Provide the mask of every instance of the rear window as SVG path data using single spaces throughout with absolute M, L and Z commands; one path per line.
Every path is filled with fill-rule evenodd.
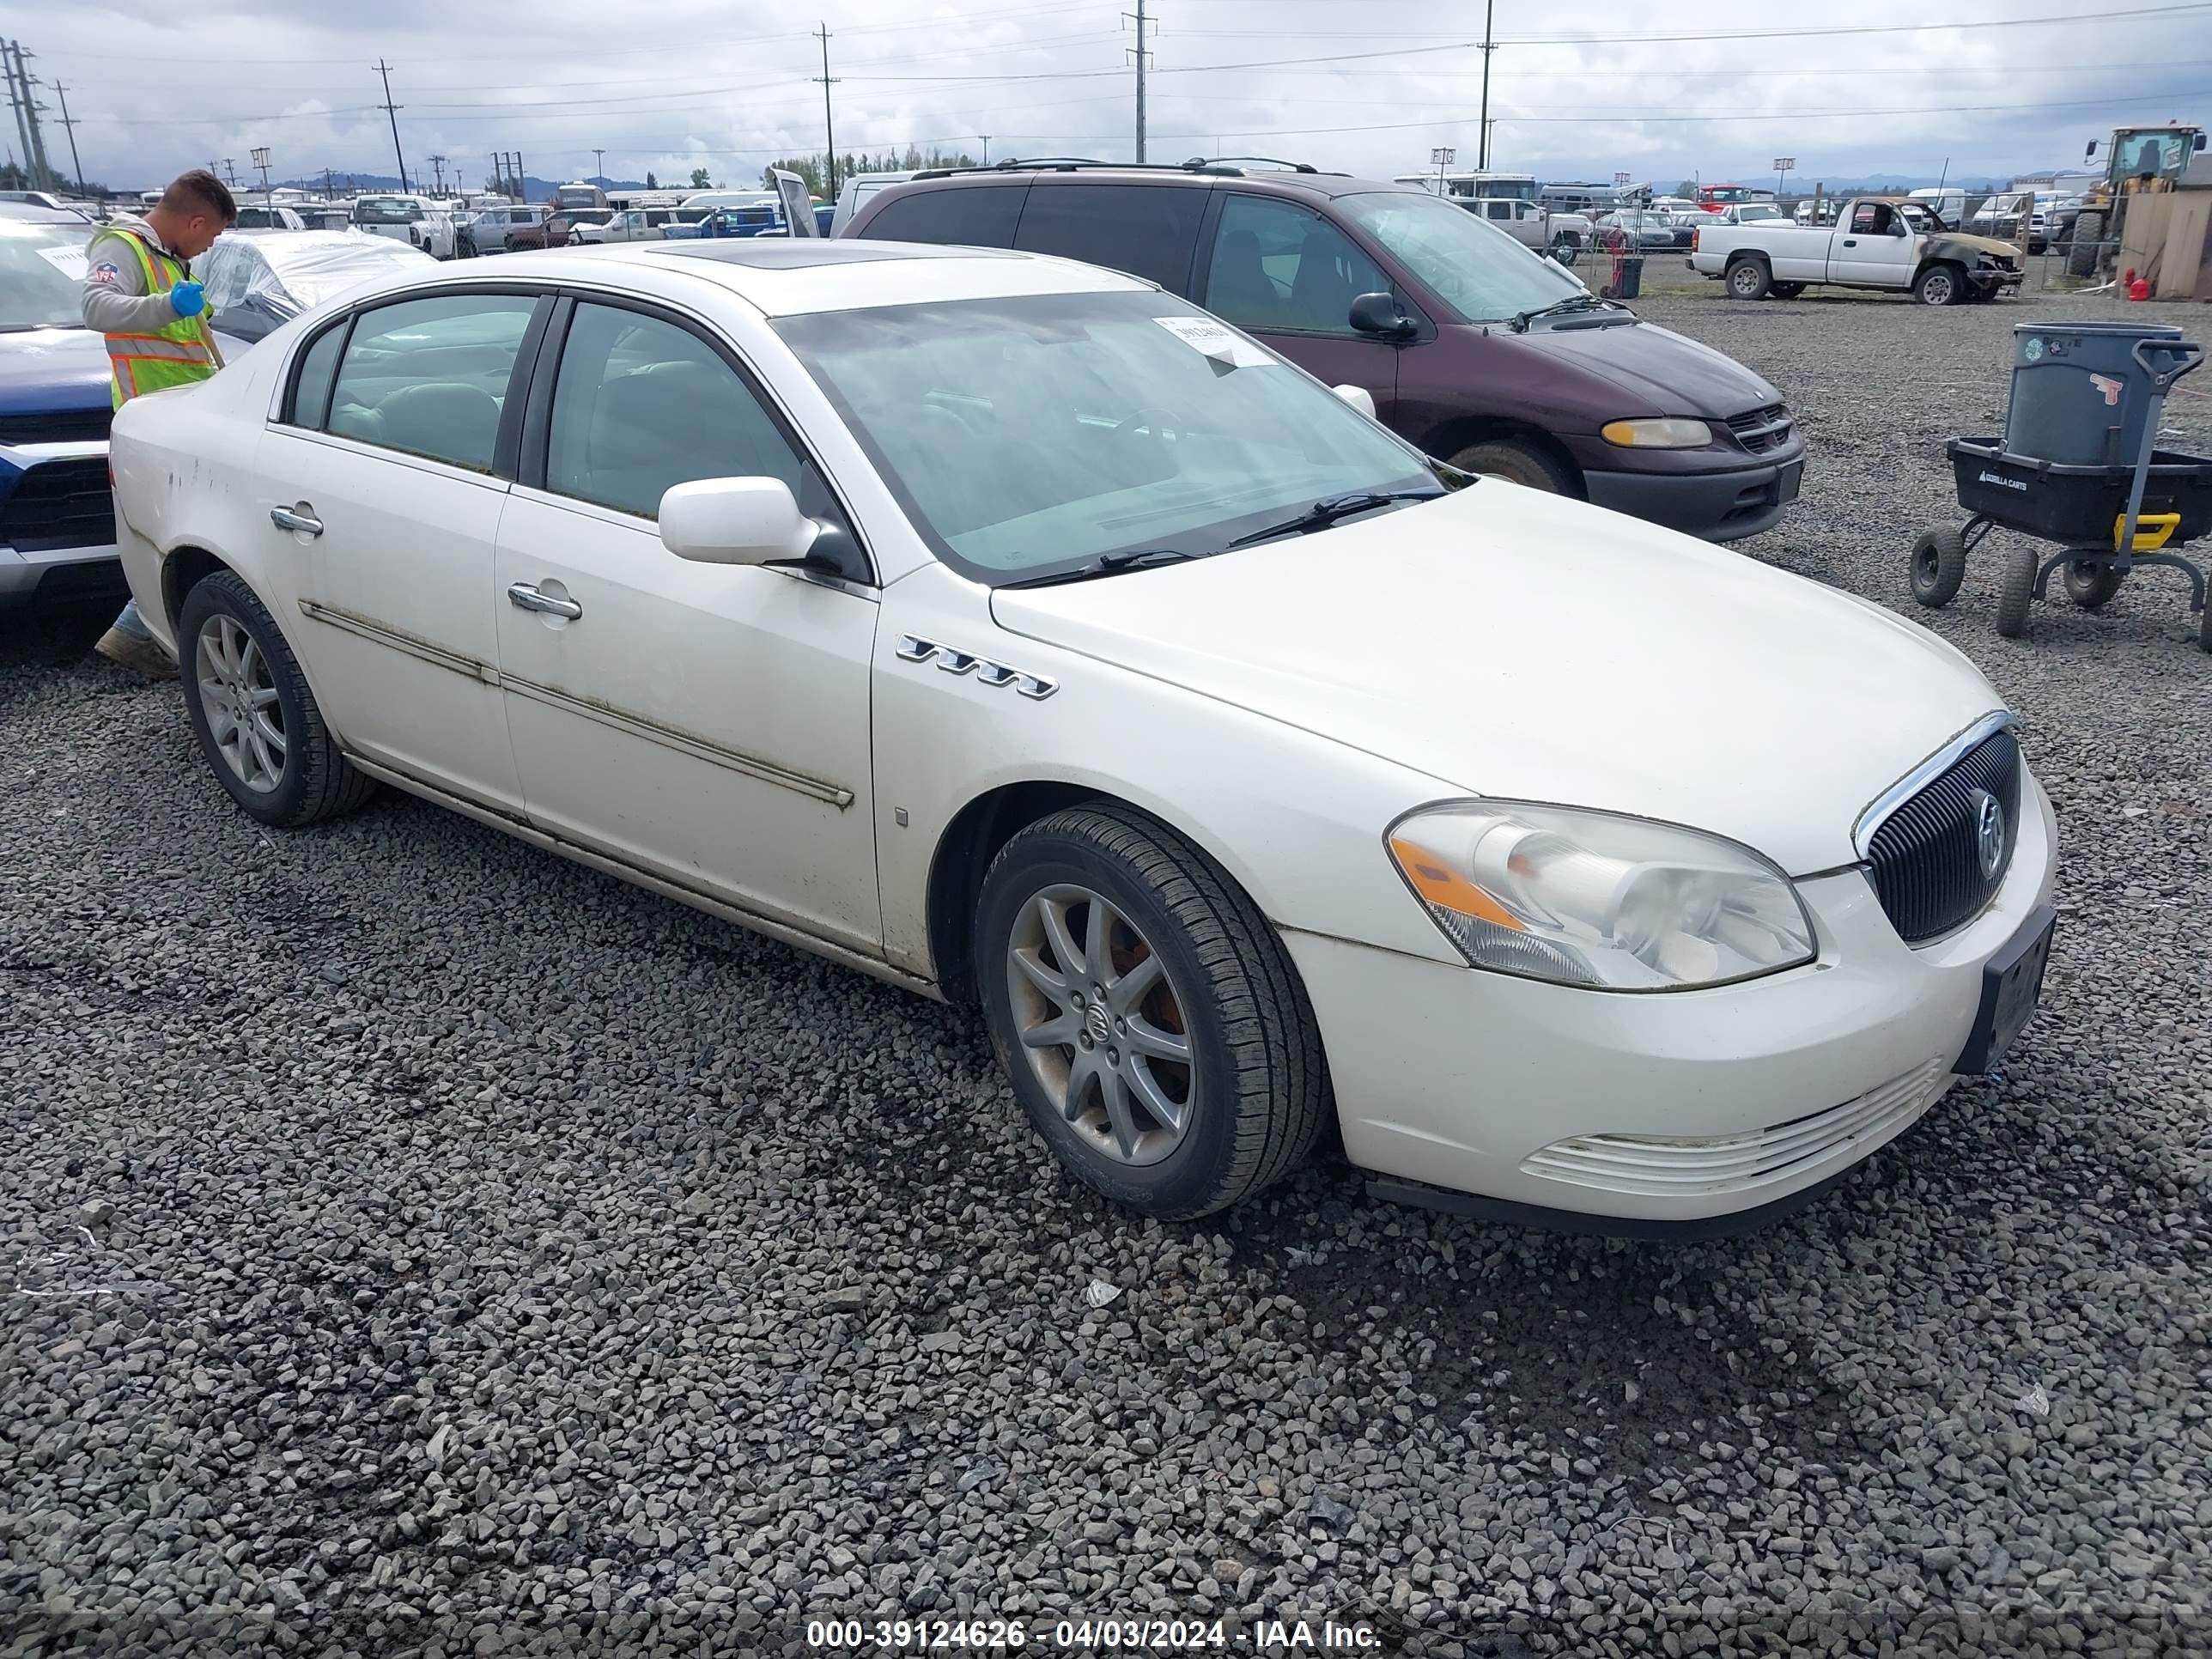
M 943 188 L 903 195 L 884 204 L 857 234 L 869 239 L 1005 248 L 1012 246 L 1014 228 L 1028 185 L 1022 183 L 1000 185 Z
M 1151 281 L 1179 295 L 1185 292 L 1206 191 L 1189 187 L 1039 183 L 1032 186 L 1021 214 L 1013 246 L 1026 252 L 1062 256 L 1118 270 Z

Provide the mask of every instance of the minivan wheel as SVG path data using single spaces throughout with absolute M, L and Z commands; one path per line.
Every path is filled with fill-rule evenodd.
M 1753 257 L 1741 259 L 1729 268 L 1726 276 L 1727 289 L 1731 298 L 1742 301 L 1755 301 L 1765 296 L 1771 285 L 1771 272 L 1765 260 Z
M 218 571 L 191 587 L 180 608 L 177 635 L 186 708 L 192 730 L 218 781 L 246 814 L 270 826 L 299 827 L 353 810 L 374 793 L 375 781 L 351 767 L 334 744 L 289 643 L 251 588 L 232 571 Z
M 1543 492 L 1570 495 L 1577 494 L 1574 481 L 1560 464 L 1542 451 L 1520 440 L 1506 438 L 1488 440 L 1471 445 L 1450 458 L 1450 464 L 1466 471 L 1500 477 Z
M 1282 944 L 1250 900 L 1202 853 L 1164 826 L 1129 809 L 1103 802 L 1062 810 L 1015 835 L 986 875 L 977 909 L 978 984 L 994 1050 L 1036 1131 L 1078 1180 L 1118 1204 L 1160 1218 L 1191 1218 L 1224 1209 L 1285 1175 L 1310 1153 L 1330 1099 L 1322 1048 L 1311 1012 Z

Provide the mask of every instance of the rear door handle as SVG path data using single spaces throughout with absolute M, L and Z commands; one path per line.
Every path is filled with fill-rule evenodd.
M 507 592 L 510 603 L 518 608 L 573 620 L 580 617 L 583 613 L 581 605 L 574 600 L 549 596 L 542 592 L 533 583 L 518 582 L 510 586 Z
M 301 501 L 292 507 L 277 507 L 270 509 L 270 517 L 272 523 L 280 529 L 311 537 L 322 535 L 325 527 L 322 522 L 313 515 L 307 503 Z

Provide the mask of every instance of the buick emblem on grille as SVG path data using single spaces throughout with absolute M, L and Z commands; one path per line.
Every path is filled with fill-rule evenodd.
M 2003 862 L 2006 849 L 2007 823 L 2002 805 L 1986 790 L 1975 789 L 1971 796 L 1976 834 L 1976 848 L 1978 867 L 1984 881 L 1994 879 Z

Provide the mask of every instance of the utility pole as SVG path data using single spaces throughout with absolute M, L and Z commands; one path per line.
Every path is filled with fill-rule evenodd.
M 604 161 L 604 155 L 605 152 L 603 148 L 594 147 L 593 152 L 595 158 L 595 179 L 603 185 L 605 181 Z
M 23 140 L 26 168 L 32 188 L 51 189 L 55 182 L 46 156 L 38 117 L 41 106 L 37 103 L 33 90 L 34 82 L 25 66 L 28 55 L 17 41 L 7 44 L 8 76 L 11 102 L 15 106 L 20 134 Z
M 234 189 L 237 184 L 234 158 L 222 158 L 225 182 Z
M 823 86 L 826 151 L 826 195 L 834 201 L 837 192 L 836 167 L 830 88 L 836 82 L 830 74 L 828 42 L 831 36 L 825 22 L 814 32 L 822 42 L 823 74 L 817 78 Z
M 1146 82 L 1149 53 L 1146 45 L 1148 19 L 1146 9 L 1146 0 L 1138 0 L 1135 13 L 1123 13 L 1123 17 L 1133 21 L 1136 39 L 1133 56 L 1136 73 L 1135 129 L 1135 161 L 1141 165 L 1146 160 Z
M 399 174 L 399 187 L 402 193 L 408 192 L 408 181 L 396 123 L 396 111 L 399 106 L 392 102 L 389 85 L 389 64 L 380 58 L 376 67 L 381 77 L 385 94 L 385 103 L 381 106 L 388 115 Z
M 86 195 L 82 167 L 74 138 L 74 127 L 77 120 L 70 116 L 66 104 L 65 86 L 58 80 L 53 84 L 61 109 L 60 124 L 64 126 L 69 143 L 74 174 L 79 196 Z
M 1488 108 L 1492 54 L 1495 49 L 1492 25 L 1494 0 L 1486 0 L 1485 36 L 1482 45 L 1483 62 L 1478 164 L 1478 171 L 1487 170 L 1489 158 L 1490 118 L 1487 112 Z
M 447 158 L 442 155 L 434 154 L 428 158 L 433 165 L 436 179 L 436 193 L 441 198 L 445 192 L 443 179 L 443 166 Z
M 325 178 L 325 195 L 326 203 L 334 199 L 334 192 L 332 182 L 332 170 L 327 167 L 324 169 Z
M 251 152 L 252 164 L 262 174 L 264 206 L 271 200 L 269 175 L 270 150 L 268 147 L 255 147 Z
M 18 66 L 15 54 L 16 49 L 13 42 L 0 41 L 0 73 L 4 73 L 11 109 L 15 119 L 17 137 L 24 159 L 24 171 L 27 180 L 35 185 L 36 180 L 31 177 L 31 161 L 33 151 L 27 121 L 29 112 L 27 94 L 19 93 L 17 82 Z
M 989 165 L 989 155 L 988 152 L 991 134 L 978 134 L 982 148 L 982 164 L 986 166 Z

